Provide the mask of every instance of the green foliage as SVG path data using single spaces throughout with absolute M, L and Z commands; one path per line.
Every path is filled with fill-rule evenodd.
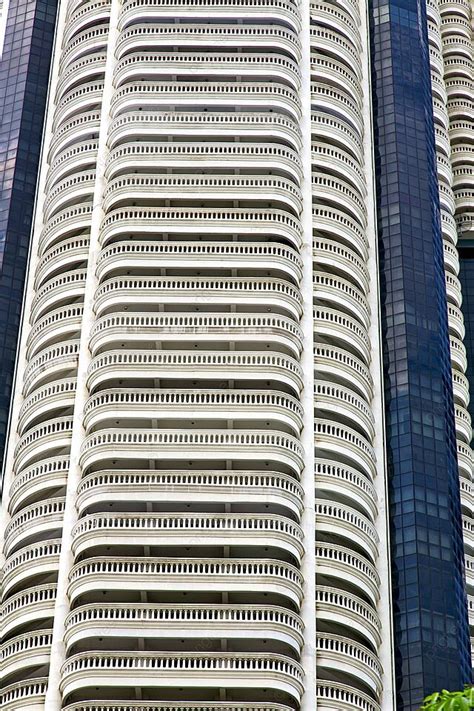
M 468 711 L 474 708 L 474 687 L 466 686 L 464 691 L 454 692 L 450 692 L 443 690 L 439 693 L 437 692 L 425 698 L 420 711 Z

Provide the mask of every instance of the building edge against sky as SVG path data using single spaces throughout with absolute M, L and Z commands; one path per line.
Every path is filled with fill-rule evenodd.
M 3 502 L 2 709 L 38 711 L 275 711 L 415 709 L 425 692 L 470 681 L 470 657 L 463 546 L 469 597 L 473 583 L 471 431 L 456 222 L 468 250 L 472 162 L 472 13 L 468 0 L 372 3 L 353 0 L 72 0 L 60 3 L 8 449 Z M 393 595 L 389 567 L 389 525 L 392 545 Z

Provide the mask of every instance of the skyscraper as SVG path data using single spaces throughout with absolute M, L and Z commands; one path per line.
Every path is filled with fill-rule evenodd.
M 415 711 L 424 694 L 441 687 L 458 688 L 470 681 L 474 539 L 469 372 L 470 338 L 465 343 L 457 241 L 460 236 L 466 317 L 474 338 L 474 306 L 469 308 L 469 241 L 472 215 L 473 111 L 471 8 L 467 0 L 416 2 L 404 0 L 62 0 L 59 10 L 4 479 L 2 711 L 353 711 Z
M 29 244 L 34 206 L 50 65 L 57 6 L 57 0 L 10 0 L 0 4 L 0 63 L 0 316 L 0 467 L 3 456 L 14 372 Z

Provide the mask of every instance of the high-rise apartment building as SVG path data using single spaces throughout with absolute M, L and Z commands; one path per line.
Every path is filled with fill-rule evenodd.
M 415 711 L 424 694 L 441 687 L 458 688 L 471 680 L 470 625 L 474 637 L 474 506 L 469 381 L 474 361 L 474 108 L 472 10 L 467 0 L 133 0 L 60 0 L 4 479 L 1 711 Z

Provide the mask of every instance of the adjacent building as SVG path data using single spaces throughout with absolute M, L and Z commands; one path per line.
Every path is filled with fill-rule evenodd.
M 3 506 L 2 711 L 415 711 L 424 695 L 439 687 L 458 688 L 471 680 L 470 621 L 474 628 L 474 537 L 469 379 L 474 357 L 474 276 L 471 259 L 474 94 L 471 10 L 469 0 L 373 0 L 61 0 L 59 4 L 8 444 L 5 457 Z
M 42 141 L 43 123 L 48 91 L 49 73 L 56 17 L 57 0 L 11 0 L 0 4 L 0 57 L 0 357 L 0 465 L 3 460 L 8 417 L 14 374 L 26 270 Z

